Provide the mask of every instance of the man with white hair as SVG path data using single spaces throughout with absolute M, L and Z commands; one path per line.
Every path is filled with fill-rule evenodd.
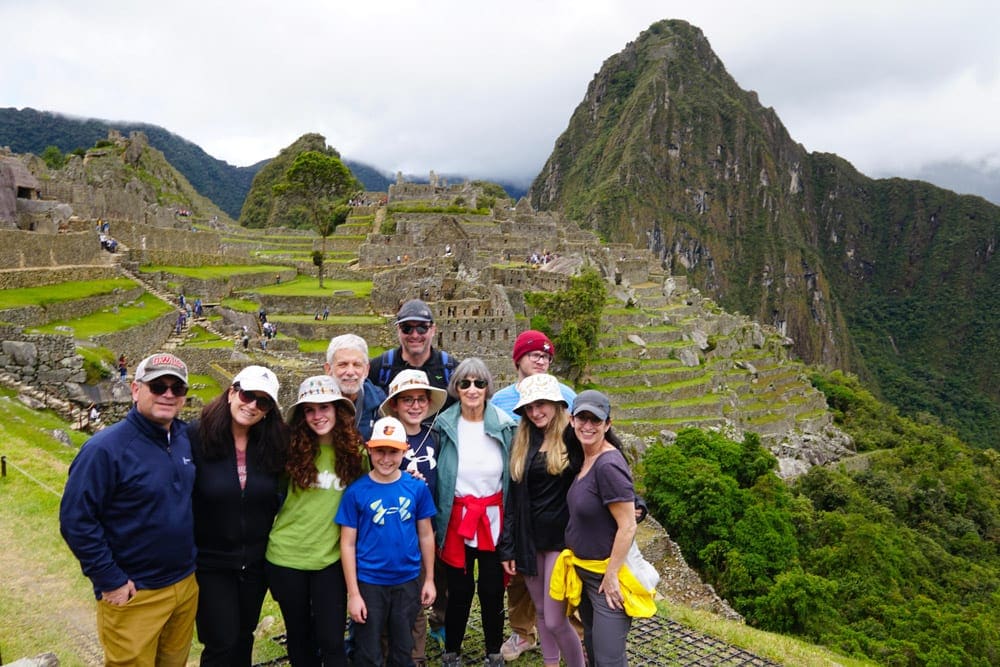
M 368 378 L 369 368 L 368 345 L 364 339 L 354 334 L 344 334 L 332 338 L 328 346 L 324 368 L 324 372 L 335 380 L 342 394 L 353 402 L 355 406 L 357 428 L 363 440 L 367 442 L 371 438 L 373 425 L 380 416 L 379 409 L 386 396 L 385 392 Z

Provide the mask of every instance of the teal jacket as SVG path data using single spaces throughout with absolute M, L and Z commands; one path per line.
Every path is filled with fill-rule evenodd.
M 440 414 L 436 420 L 434 428 L 438 435 L 439 447 L 437 462 L 437 483 L 435 500 L 438 512 L 434 519 L 437 543 L 439 547 L 443 545 L 445 534 L 451 514 L 454 501 L 458 464 L 457 435 L 458 424 L 461 413 L 461 404 L 455 403 Z M 509 466 L 510 450 L 517 424 L 507 415 L 487 400 L 484 415 L 484 426 L 486 434 L 494 439 L 503 450 L 503 473 L 502 488 L 505 504 L 509 485 Z

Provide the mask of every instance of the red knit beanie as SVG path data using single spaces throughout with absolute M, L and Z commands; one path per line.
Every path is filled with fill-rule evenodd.
M 550 339 L 542 332 L 535 330 L 527 330 L 517 336 L 513 349 L 513 360 L 516 365 L 524 355 L 534 351 L 540 351 L 545 352 L 554 358 L 555 354 L 554 346 Z

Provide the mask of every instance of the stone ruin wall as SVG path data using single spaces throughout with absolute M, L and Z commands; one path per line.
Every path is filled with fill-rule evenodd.
M 26 334 L 20 326 L 0 324 L 0 369 L 12 375 L 20 382 L 32 385 L 61 398 L 69 398 L 67 383 L 83 383 L 86 379 L 82 357 L 77 356 L 75 341 L 72 336 L 47 334 Z
M 57 284 L 69 281 L 85 281 L 107 279 L 119 277 L 117 270 L 112 266 L 89 265 L 82 266 L 70 266 L 16 270 L 0 270 L 0 289 L 8 289 L 43 286 Z M 4 239 L 0 235 L 0 244 Z
M 369 235 L 368 240 L 359 247 L 359 265 L 363 267 L 376 267 L 397 265 L 396 257 L 409 256 L 409 263 L 425 260 L 445 259 L 451 261 L 466 262 L 475 256 L 476 245 L 474 241 L 461 239 L 454 241 L 441 240 L 430 243 L 419 243 L 410 237 L 398 235 L 393 236 Z M 451 256 L 445 257 L 445 245 L 451 245 Z
M 5 269 L 103 264 L 107 261 L 103 255 L 106 251 L 101 248 L 96 233 L 88 232 L 57 234 L 41 234 L 29 231 L 0 229 L 0 267 Z
M 106 219 L 111 218 L 141 220 L 150 225 L 161 227 L 173 227 L 177 222 L 174 209 L 153 204 L 149 204 L 146 200 L 145 186 L 134 179 L 122 189 L 116 188 L 107 189 L 82 183 L 57 182 L 49 180 L 41 180 L 42 199 L 64 202 L 70 205 L 74 214 L 80 217 L 96 219 Z
M 492 282 L 501 285 L 505 288 L 522 291 L 546 291 L 553 292 L 565 290 L 569 287 L 570 277 L 564 274 L 530 268 L 492 268 Z
M 398 182 L 388 186 L 388 201 L 392 203 L 407 202 L 425 202 L 437 205 L 444 204 L 452 204 L 458 196 L 464 199 L 464 206 L 475 210 L 478 201 L 477 192 L 467 183 L 447 185 L 423 184 Z
M 130 376 L 136 363 L 152 352 L 160 349 L 173 332 L 177 317 L 177 313 L 173 310 L 151 321 L 119 331 L 93 336 L 92 340 L 98 345 L 107 348 L 117 355 L 124 353 L 129 361 L 129 370 Z

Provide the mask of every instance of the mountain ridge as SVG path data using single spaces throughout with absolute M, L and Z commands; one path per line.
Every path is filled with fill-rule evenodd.
M 899 179 L 871 179 L 834 154 L 810 153 L 790 136 L 774 109 L 763 107 L 754 92 L 740 89 L 699 29 L 683 21 L 660 21 L 606 61 L 594 77 L 528 195 L 539 210 L 558 210 L 611 241 L 629 241 L 652 249 L 672 272 L 683 275 L 729 310 L 745 313 L 788 334 L 803 360 L 856 371 L 908 414 L 932 411 L 979 445 L 997 445 L 995 434 L 1000 427 L 1000 388 L 996 381 L 996 329 L 1000 322 L 1000 299 L 991 287 L 1000 283 L 1000 264 L 989 261 L 1000 238 L 1000 209 L 978 197 L 961 196 L 922 182 Z M 966 364 L 957 349 L 985 361 Z

